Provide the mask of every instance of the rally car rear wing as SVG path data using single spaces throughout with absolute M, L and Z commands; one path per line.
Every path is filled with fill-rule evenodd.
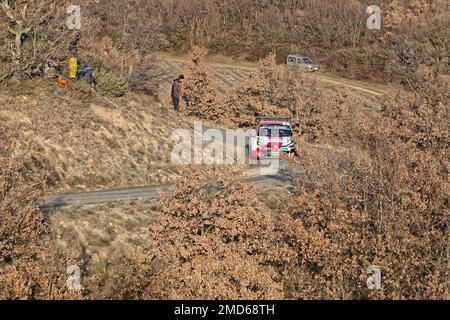
M 290 122 L 290 118 L 288 117 L 271 117 L 259 116 L 255 119 L 259 122 L 266 121 L 275 121 L 286 122 Z

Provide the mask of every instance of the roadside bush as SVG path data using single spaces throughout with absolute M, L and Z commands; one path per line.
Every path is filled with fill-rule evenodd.
M 112 300 L 139 300 L 147 298 L 147 293 L 151 288 L 148 287 L 153 275 L 153 266 L 152 262 L 140 252 L 132 251 L 121 257 L 112 261 L 105 262 L 104 268 L 98 268 L 95 270 L 86 270 L 83 275 L 83 284 L 85 288 L 83 292 L 83 298 L 99 300 L 103 299 Z
M 204 60 L 205 57 L 208 51 L 206 48 L 195 46 L 192 49 L 189 63 L 185 74 L 186 80 L 184 84 L 184 93 L 187 99 L 185 113 L 190 116 L 194 116 L 201 119 L 210 119 L 217 120 L 223 111 L 217 103 L 217 94 L 212 79 L 212 75 Z
M 266 208 L 255 196 L 253 188 L 244 183 L 242 174 L 238 169 L 226 167 L 218 168 L 214 167 L 195 166 L 184 168 L 172 191 L 174 195 L 166 195 L 163 199 L 163 215 L 151 230 L 150 253 L 154 258 L 157 271 L 151 281 L 152 297 L 162 299 L 277 299 L 283 296 L 280 275 L 273 267 L 288 259 L 289 255 L 274 232 L 273 218 Z
M 69 260 L 64 252 L 59 251 L 49 239 L 49 227 L 38 207 L 39 201 L 47 194 L 48 186 L 45 172 L 40 166 L 40 160 L 32 155 L 30 147 L 21 133 L 24 128 L 18 125 L 14 126 L 8 125 L 4 119 L 0 118 L 0 138 L 2 142 L 0 149 L 0 291 L 0 299 L 20 299 L 69 298 L 74 296 L 65 291 L 65 269 Z
M 118 97 L 125 95 L 126 91 L 128 87 L 128 82 L 124 77 L 114 74 L 113 72 L 107 71 L 104 69 L 96 69 L 95 73 L 97 81 L 97 87 L 102 91 L 110 95 Z
M 150 53 L 135 48 L 125 49 L 111 39 L 111 36 L 106 36 L 93 43 L 87 44 L 87 48 L 83 50 L 83 55 L 90 57 L 96 64 L 101 69 L 107 70 L 122 78 L 127 81 L 128 88 L 134 91 L 141 92 L 156 96 L 159 88 L 159 81 L 166 71 L 161 65 L 157 64 L 154 56 Z
M 289 90 L 291 86 L 291 82 L 287 79 L 287 70 L 282 66 L 276 64 L 276 55 L 273 53 L 260 61 L 260 65 L 257 72 L 251 76 L 238 87 L 226 95 L 219 97 L 215 108 L 220 110 L 220 114 L 208 118 L 222 124 L 226 124 L 235 127 L 254 127 L 256 124 L 256 116 L 290 116 L 291 112 L 289 108 L 290 97 Z

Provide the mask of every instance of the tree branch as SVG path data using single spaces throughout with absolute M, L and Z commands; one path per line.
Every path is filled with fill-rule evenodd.
M 17 20 L 13 13 L 12 9 L 9 5 L 8 0 L 3 0 L 0 4 L 3 11 L 8 18 L 14 22 Z

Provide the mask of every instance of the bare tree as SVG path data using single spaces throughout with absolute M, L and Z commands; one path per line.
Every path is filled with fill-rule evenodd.
M 66 20 L 66 1 L 44 0 L 1 0 L 0 5 L 0 24 L 4 32 L 1 37 L 4 41 L 0 41 L 0 52 L 3 62 L 3 70 L 1 70 L 0 79 L 30 77 L 39 73 L 39 67 L 45 56 L 62 52 L 68 48 L 68 44 L 71 40 L 71 36 L 70 31 L 65 24 Z

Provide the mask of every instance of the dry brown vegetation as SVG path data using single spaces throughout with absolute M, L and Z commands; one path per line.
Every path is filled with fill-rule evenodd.
M 195 166 L 185 168 L 181 177 L 173 188 L 174 194 L 163 199 L 163 216 L 152 230 L 151 249 L 155 257 L 158 270 L 151 280 L 151 287 L 157 298 L 172 299 L 274 299 L 283 297 L 281 279 L 273 267 L 289 260 L 285 247 L 275 231 L 274 217 L 255 195 L 254 188 L 244 184 L 242 172 L 238 169 Z
M 149 279 L 152 265 L 146 259 L 145 250 L 150 238 L 150 227 L 160 214 L 161 206 L 158 202 L 134 201 L 84 206 L 73 206 L 61 209 L 50 215 L 51 229 L 55 243 L 61 251 L 69 250 L 72 245 L 77 244 L 80 254 L 78 262 L 82 268 L 82 283 L 85 288 L 82 293 L 83 298 L 98 299 L 137 299 L 143 296 Z
M 0 149 L 0 272 L 0 299 L 61 298 L 65 288 L 65 269 L 70 260 L 70 254 L 64 254 L 57 250 L 49 238 L 49 227 L 42 214 L 37 207 L 40 200 L 48 190 L 45 172 L 39 165 L 39 160 L 30 153 L 30 145 L 26 143 L 19 131 L 25 128 L 19 125 L 11 125 L 0 117 L 0 138 L 2 142 Z M 71 298 L 70 294 L 65 296 Z
M 142 185 L 167 181 L 176 175 L 176 169 L 169 163 L 172 146 L 168 139 L 175 128 L 189 128 L 188 123 L 178 118 L 167 119 L 167 109 L 151 97 L 133 93 L 121 98 L 110 98 L 77 92 L 69 92 L 50 83 L 32 82 L 24 82 L 19 86 L 12 86 L 1 91 L 0 101 L 1 107 L 0 114 L 7 123 L 23 123 L 22 137 L 31 144 L 33 154 L 40 155 L 40 165 L 48 170 L 50 181 L 61 190 L 90 190 L 102 188 L 125 187 L 131 185 Z
M 34 0 L 26 1 L 14 1 L 2 0 L 0 3 L 0 24 L 1 28 L 0 39 L 0 79 L 3 80 L 13 77 L 19 79 L 29 77 L 37 76 L 41 73 L 39 69 L 42 63 L 49 55 L 56 54 L 68 50 L 69 44 L 72 40 L 72 35 L 67 28 L 65 24 L 67 19 L 65 11 L 70 2 L 66 1 L 58 1 L 50 0 L 38 1 Z
M 186 108 L 183 110 L 187 115 L 196 117 L 204 120 L 207 119 L 216 119 L 222 108 L 218 107 L 216 91 L 212 81 L 213 81 L 211 72 L 205 62 L 204 59 L 208 51 L 206 48 L 200 47 L 194 47 L 191 53 L 190 62 L 186 69 L 185 76 L 187 80 L 184 86 L 184 94 L 187 99 L 186 104 Z
M 443 1 L 384 1 L 382 5 L 387 14 L 384 30 L 369 34 L 364 27 L 366 1 L 285 1 L 282 7 L 270 1 L 230 1 L 220 6 L 214 0 L 182 1 L 82 1 L 87 27 L 81 33 L 79 52 L 107 70 L 127 78 L 132 88 L 154 94 L 157 79 L 162 71 L 155 67 L 151 52 L 158 49 L 187 50 L 195 44 L 207 45 L 212 52 L 257 59 L 274 50 L 282 57 L 289 51 L 308 51 L 332 69 L 357 78 L 400 80 L 411 92 L 391 92 L 383 98 L 380 109 L 372 100 L 343 89 L 325 87 L 313 76 L 276 65 L 276 54 L 263 58 L 258 72 L 229 94 L 220 97 L 213 89 L 211 75 L 203 61 L 207 50 L 194 46 L 186 87 L 186 114 L 230 126 L 253 127 L 257 115 L 291 116 L 298 133 L 298 156 L 290 161 L 301 173 L 294 182 L 292 197 L 267 209 L 251 187 L 244 185 L 240 169 L 195 167 L 184 169 L 171 194 L 164 197 L 161 218 L 150 228 L 146 247 L 107 259 L 109 248 L 97 253 L 85 248 L 94 237 L 74 240 L 71 246 L 61 247 L 36 205 L 54 187 L 80 189 L 158 182 L 175 172 L 167 164 L 169 147 L 165 142 L 171 129 L 187 125 L 181 120 L 168 123 L 163 107 L 147 110 L 153 101 L 136 94 L 114 101 L 77 91 L 67 92 L 53 86 L 49 92 L 37 93 L 36 83 L 22 82 L 2 90 L 0 123 L 0 299 L 101 299 L 183 298 L 190 299 L 281 299 L 450 299 L 449 168 L 449 78 L 443 74 L 448 66 L 448 16 Z M 0 1 L 0 77 L 22 79 L 38 75 L 40 62 L 50 53 L 66 59 L 70 45 L 80 34 L 64 31 L 65 6 L 56 1 Z M 77 294 L 66 290 L 66 266 L 79 263 L 83 271 L 83 291 Z M 367 267 L 373 263 L 382 267 L 382 290 L 370 292 L 365 285 Z M 40 89 L 49 89 L 48 84 L 39 84 Z
M 155 64 L 151 53 L 157 50 L 161 51 L 188 52 L 195 44 L 210 48 L 210 53 L 237 57 L 256 61 L 275 51 L 283 62 L 288 53 L 297 52 L 309 54 L 330 69 L 354 78 L 404 82 L 404 77 L 413 75 L 420 64 L 432 66 L 441 71 L 448 72 L 449 62 L 449 20 L 447 0 L 428 1 L 424 0 L 405 1 L 395 0 L 379 1 L 383 17 L 382 30 L 372 32 L 366 28 L 366 6 L 373 4 L 365 0 L 291 0 L 280 3 L 269 1 L 229 1 L 225 3 L 215 0 L 180 1 L 174 0 L 96 1 L 88 0 L 78 1 L 82 8 L 83 25 L 80 31 L 67 30 L 65 26 L 67 1 L 3 0 L 0 9 L 0 60 L 2 64 L 2 77 L 23 77 L 36 75 L 40 64 L 49 53 L 66 58 L 71 48 L 76 47 L 81 56 L 90 57 L 106 68 L 127 77 L 132 87 L 154 93 L 155 85 L 154 76 L 162 74 Z
M 253 189 L 243 184 L 239 169 L 194 167 L 185 169 L 173 190 L 174 194 L 163 199 L 163 215 L 151 229 L 147 254 L 129 254 L 104 266 L 101 270 L 89 269 L 85 274 L 83 297 L 128 299 L 153 298 L 238 298 L 363 299 L 367 298 L 408 299 L 448 299 L 448 133 L 445 129 L 445 115 L 448 111 L 448 79 L 434 77 L 424 69 L 418 76 L 426 81 L 415 94 L 386 96 L 381 111 L 369 116 L 356 112 L 358 107 L 353 100 L 344 97 L 324 105 L 318 105 L 318 112 L 303 115 L 305 122 L 312 116 L 325 135 L 308 137 L 314 144 L 302 142 L 295 164 L 305 173 L 296 180 L 294 197 L 270 211 L 256 197 Z M 383 273 L 383 289 L 371 293 L 365 286 L 365 271 L 369 264 L 380 265 Z M 5 297 L 40 297 L 34 294 L 18 295 L 4 289 Z M 9 266 L 5 269 L 9 279 L 16 276 Z M 338 114 L 326 110 L 340 105 Z M 334 119 L 337 124 L 327 124 Z
M 142 294 L 148 275 L 141 251 L 135 249 L 137 239 L 116 239 L 114 235 L 118 230 L 117 224 L 113 229 L 111 221 L 123 225 L 123 229 L 127 231 L 133 228 L 143 228 L 149 230 L 141 220 L 151 219 L 150 213 L 137 212 L 134 218 L 130 213 L 125 217 L 114 217 L 114 212 L 108 212 L 102 221 L 102 216 L 94 215 L 95 227 L 103 230 L 85 228 L 78 239 L 76 230 L 86 225 L 82 219 L 78 219 L 75 226 L 70 226 L 64 218 L 64 212 L 56 219 L 51 219 L 52 225 L 37 208 L 40 202 L 53 188 L 49 173 L 41 164 L 47 161 L 34 151 L 32 144 L 22 133 L 30 129 L 28 124 L 11 125 L 9 119 L 0 118 L 0 136 L 2 143 L 0 150 L 0 218 L 1 222 L 0 227 L 0 299 L 130 299 Z M 83 290 L 79 292 L 71 292 L 66 286 L 66 268 L 72 264 L 79 265 L 82 269 L 82 280 Z M 73 218 L 76 214 L 76 210 L 72 208 L 68 214 Z M 64 228 L 57 225 L 65 223 Z M 122 250 L 128 250 L 125 255 Z
M 448 71 L 449 53 L 449 20 L 448 6 L 445 0 L 431 2 L 423 0 L 408 1 L 388 0 L 376 3 L 381 7 L 383 18 L 382 31 L 369 31 L 366 27 L 366 6 L 372 4 L 368 1 L 312 0 L 295 0 L 285 1 L 281 4 L 270 1 L 230 1 L 223 3 L 213 0 L 198 0 L 200 1 L 166 2 L 165 6 L 158 7 L 159 12 L 170 12 L 170 17 L 177 17 L 169 22 L 164 19 L 165 15 L 158 14 L 159 21 L 163 27 L 161 31 L 169 42 L 166 47 L 177 51 L 190 50 L 193 44 L 209 47 L 212 53 L 249 59 L 253 61 L 263 58 L 273 51 L 277 53 L 280 62 L 284 62 L 287 53 L 298 52 L 309 54 L 330 69 L 351 77 L 387 81 L 402 81 L 405 75 L 411 75 L 416 71 L 419 64 L 424 64 Z
M 359 117 L 355 106 L 348 100 L 331 119 L 327 117 L 328 112 L 321 112 L 314 118 L 327 135 L 326 148 L 311 147 L 301 142 L 298 161 L 306 173 L 295 182 L 296 197 L 286 209 L 292 220 L 287 224 L 292 227 L 290 236 L 299 254 L 299 273 L 292 281 L 293 296 L 299 298 L 339 298 L 347 299 L 376 298 L 399 299 L 449 299 L 449 242 L 448 179 L 449 161 L 448 146 L 449 140 L 446 115 L 449 111 L 448 78 L 434 76 L 424 67 L 417 75 L 417 90 L 414 95 L 393 93 L 384 98 L 381 111 L 368 117 Z M 369 293 L 364 286 L 365 270 L 369 264 L 381 265 L 383 272 L 383 288 L 380 292 Z M 335 120 L 340 126 L 328 124 Z M 309 121 L 308 115 L 304 114 L 304 120 Z M 328 105 L 318 105 L 324 109 Z
M 224 95 L 220 95 L 212 86 L 213 78 L 209 69 L 204 60 L 206 49 L 196 46 L 193 50 L 191 62 L 187 67 L 186 94 L 190 102 L 185 111 L 186 115 L 193 116 L 205 120 L 211 120 L 221 125 L 232 127 L 255 128 L 257 116 L 280 116 L 293 118 L 293 123 L 309 142 L 325 143 L 333 137 L 333 127 L 337 130 L 342 124 L 343 114 L 348 115 L 347 122 L 353 122 L 352 118 L 359 117 L 376 112 L 378 107 L 373 97 L 361 96 L 350 90 L 343 88 L 328 87 L 321 83 L 317 76 L 292 68 L 277 64 L 274 52 L 260 60 L 259 68 L 237 87 Z
M 68 77 L 68 58 L 75 55 L 82 61 L 88 60 L 94 63 L 95 69 L 110 73 L 115 77 L 125 78 L 130 89 L 153 95 L 157 95 L 158 83 L 158 78 L 164 70 L 160 70 L 155 62 L 152 52 L 158 47 L 155 43 L 160 40 L 160 36 L 154 32 L 154 25 L 150 23 L 142 23 L 142 21 L 151 21 L 143 10 L 151 8 L 146 1 L 116 1 L 112 3 L 106 1 L 82 0 L 77 3 L 81 8 L 81 30 L 70 30 L 66 25 L 69 16 L 66 12 L 69 5 L 74 4 L 69 1 L 42 0 L 29 0 L 23 1 L 1 0 L 0 8 L 0 81 L 14 79 L 25 79 L 39 76 L 42 71 L 42 65 L 48 57 L 53 56 L 58 57 L 62 62 L 66 77 Z
M 239 168 L 190 167 L 183 170 L 170 195 L 166 195 L 162 204 L 162 216 L 150 227 L 145 251 L 142 244 L 122 255 L 112 246 L 118 256 L 107 260 L 109 245 L 90 243 L 90 228 L 82 232 L 86 238 L 73 241 L 74 248 L 57 246 L 57 239 L 49 240 L 48 228 L 34 206 L 43 193 L 29 193 L 17 210 L 7 206 L 18 202 L 13 198 L 3 201 L 5 221 L 12 221 L 3 226 L 4 239 L 17 239 L 7 235 L 16 234 L 27 239 L 4 243 L 1 293 L 4 298 L 172 299 L 176 298 L 199 299 L 266 299 L 282 298 L 311 299 L 446 299 L 449 295 L 448 133 L 446 115 L 448 111 L 448 77 L 434 75 L 424 66 L 415 76 L 411 92 L 393 93 L 384 97 L 380 108 L 371 101 L 348 91 L 325 87 L 313 77 L 277 66 L 275 55 L 262 60 L 259 72 L 228 96 L 211 95 L 218 101 L 235 103 L 218 116 L 209 112 L 211 105 L 198 103 L 196 117 L 249 127 L 255 123 L 251 114 L 291 115 L 300 130 L 298 156 L 290 164 L 300 169 L 301 175 L 294 181 L 292 198 L 286 197 L 267 208 L 257 196 L 254 189 L 244 184 Z M 70 263 L 82 264 L 84 290 L 79 295 L 64 291 L 65 267 Z M 210 81 L 207 71 L 197 72 L 196 67 L 206 68 L 199 59 L 193 66 L 188 80 L 201 79 L 186 90 L 190 98 L 205 93 L 203 83 Z M 381 291 L 369 291 L 365 285 L 367 267 L 373 263 L 382 268 L 383 283 Z M 43 161 L 34 160 L 27 171 L 16 168 L 12 172 L 31 173 L 39 181 Z M 15 229 L 18 220 L 29 233 Z M 44 186 L 32 184 L 34 190 L 44 190 Z M 10 130 L 2 132 L 7 142 Z M 38 243 L 24 249 L 23 243 Z M 5 156 L 1 159 L 6 163 L 13 158 Z M 248 111 L 250 105 L 263 106 Z M 28 141 L 23 136 L 13 141 Z M 18 185 L 28 188 L 19 178 Z M 21 131 L 26 133 L 27 120 Z
M 5 183 L 2 201 L 2 219 L 9 222 L 2 226 L 3 262 L 0 275 L 2 298 L 91 298 L 140 299 L 145 298 L 232 299 L 290 298 L 303 299 L 446 299 L 449 295 L 448 131 L 447 126 L 449 80 L 444 76 L 434 76 L 425 66 L 416 74 L 410 92 L 393 93 L 384 97 L 380 109 L 375 108 L 370 101 L 343 90 L 338 93 L 329 88 L 324 88 L 315 78 L 275 65 L 275 55 L 262 61 L 258 74 L 228 96 L 219 96 L 212 91 L 213 98 L 231 105 L 219 117 L 209 112 L 208 100 L 204 109 L 200 99 L 196 116 L 221 122 L 249 126 L 254 124 L 251 114 L 291 115 L 300 130 L 298 157 L 290 161 L 303 173 L 295 180 L 293 197 L 268 208 L 257 197 L 254 189 L 244 184 L 240 169 L 196 167 L 184 169 L 171 194 L 164 197 L 161 218 L 150 228 L 147 249 L 131 250 L 126 254 L 109 261 L 104 257 L 92 265 L 93 252 L 82 248 L 90 243 L 74 242 L 75 248 L 61 248 L 49 239 L 48 227 L 35 207 L 52 175 L 40 176 L 45 159 L 28 162 L 9 162 L 14 143 L 28 140 L 24 137 L 8 138 L 14 130 L 2 130 L 6 141 L 17 141 L 4 146 L 2 159 L 5 163 L 2 181 L 15 181 L 20 188 L 9 189 Z M 70 263 L 82 264 L 84 289 L 79 295 L 65 291 L 65 267 Z M 383 290 L 371 292 L 365 287 L 366 269 L 371 264 L 379 265 L 383 273 Z M 191 98 L 204 93 L 203 81 L 209 82 L 207 71 L 197 72 L 195 63 L 187 80 L 199 79 L 187 91 Z M 26 133 L 29 122 L 23 121 L 21 132 Z M 249 109 L 250 105 L 260 105 L 261 109 Z M 35 178 L 20 178 L 25 173 Z
M 245 126 L 254 125 L 254 115 L 286 115 L 287 111 L 302 130 L 298 140 L 298 157 L 292 162 L 304 172 L 295 181 L 293 198 L 274 210 L 281 215 L 277 230 L 282 235 L 280 243 L 287 244 L 297 257 L 282 265 L 289 271 L 283 280 L 285 297 L 305 299 L 422 299 L 448 299 L 450 285 L 449 270 L 449 228 L 448 191 L 449 149 L 448 122 L 449 80 L 446 76 L 434 74 L 422 65 L 409 83 L 411 92 L 393 92 L 383 97 L 381 108 L 344 90 L 336 93 L 324 88 L 311 76 L 299 74 L 292 76 L 292 71 L 276 65 L 273 55 L 261 61 L 261 66 L 253 81 L 235 90 L 240 94 L 232 108 L 223 108 L 221 118 L 204 108 L 199 116 L 219 122 Z M 379 265 L 383 271 L 383 287 L 381 291 L 370 292 L 365 286 L 366 270 L 369 265 Z M 255 105 L 265 105 L 259 113 Z M 220 97 L 226 101 L 230 97 Z
M 254 76 L 253 74 L 237 88 L 232 90 L 227 94 L 223 96 L 219 95 L 212 84 L 213 80 L 211 72 L 204 61 L 207 50 L 200 47 L 194 47 L 191 56 L 191 61 L 187 68 L 187 76 L 185 93 L 189 100 L 185 113 L 189 116 L 193 116 L 205 120 L 212 120 L 219 124 L 224 125 L 244 127 L 248 127 L 255 124 L 256 116 L 263 115 L 269 116 L 282 113 L 283 109 L 275 105 L 281 97 L 284 92 L 279 92 L 283 79 L 281 78 L 283 67 L 277 66 L 274 53 L 266 58 L 261 60 L 261 64 L 258 71 Z M 289 111 L 285 109 L 285 115 L 289 115 Z

